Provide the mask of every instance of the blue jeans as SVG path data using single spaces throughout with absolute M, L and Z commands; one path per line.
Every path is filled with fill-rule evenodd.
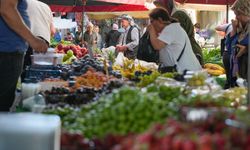
M 13 103 L 15 98 L 15 92 L 18 79 L 22 71 L 23 64 L 23 60 L 25 52 L 12 52 L 8 53 L 0 52 L 0 111 L 9 111 L 9 110 Z

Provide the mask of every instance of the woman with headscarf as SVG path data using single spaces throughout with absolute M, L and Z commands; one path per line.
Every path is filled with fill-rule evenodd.
M 155 50 L 159 50 L 159 58 L 160 64 L 159 71 L 165 73 L 163 72 L 168 72 L 174 69 L 180 73 L 181 73 L 186 70 L 197 71 L 197 70 L 201 70 L 201 67 L 198 60 L 196 59 L 191 46 L 190 41 L 186 33 L 180 25 L 180 23 L 175 19 L 169 16 L 168 12 L 165 9 L 161 8 L 156 8 L 152 10 L 153 11 L 149 14 L 150 20 L 150 24 L 147 29 L 148 29 L 150 35 L 150 39 L 151 43 Z
M 201 65 L 203 65 L 203 59 L 202 50 L 198 43 L 196 41 L 194 37 L 194 27 L 192 22 L 190 18 L 184 11 L 178 10 L 177 9 L 175 5 L 175 1 L 173 0 L 155 0 L 154 3 L 157 6 L 155 7 L 160 7 L 165 8 L 172 17 L 177 19 L 182 27 L 186 32 L 188 36 L 191 43 L 191 44 L 193 51 L 195 54 Z
M 230 66 L 231 72 L 231 79 L 232 85 L 233 87 L 238 76 L 242 78 L 247 79 L 248 57 L 249 35 L 249 33 L 250 27 L 249 29 L 250 23 L 250 0 L 238 0 L 233 4 L 232 9 L 236 16 L 236 18 L 232 20 L 232 25 L 233 29 L 231 33 L 228 35 L 226 43 L 227 49 L 231 50 L 231 62 Z

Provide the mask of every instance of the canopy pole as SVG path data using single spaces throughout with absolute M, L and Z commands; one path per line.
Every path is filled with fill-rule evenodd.
M 85 12 L 86 0 L 83 0 L 82 3 L 82 23 L 81 21 L 82 25 L 82 31 L 81 42 L 85 41 L 84 40 L 84 20 Z M 83 47 L 83 43 L 81 43 L 82 45 Z
M 229 21 L 229 5 L 227 3 L 226 8 L 226 23 L 230 22 Z
M 229 21 L 229 5 L 228 0 L 226 0 L 226 23 L 230 22 Z
M 247 105 L 250 106 L 250 59 L 248 55 L 248 67 L 247 78 L 247 86 L 248 90 L 247 97 Z M 250 46 L 248 46 L 248 54 L 250 53 Z M 248 30 L 249 30 L 250 30 L 250 23 L 248 26 Z M 248 43 L 250 43 L 250 35 L 249 37 L 248 35 L 249 39 Z M 250 32 L 250 31 L 248 31 L 248 34 Z

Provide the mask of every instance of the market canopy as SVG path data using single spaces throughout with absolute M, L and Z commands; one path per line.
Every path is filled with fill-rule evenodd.
M 52 11 L 57 12 L 104 12 L 131 11 L 145 11 L 149 10 L 144 6 L 144 0 L 118 0 L 120 1 L 114 0 L 87 0 L 86 3 L 86 5 L 83 1 L 79 0 L 39 0 L 49 5 Z
M 236 1 L 234 0 L 177 0 L 175 1 L 183 4 L 184 3 L 201 4 L 205 4 L 220 5 L 231 5 Z
M 144 5 L 145 4 L 145 0 L 95 0 L 98 1 L 107 2 L 112 3 L 127 4 L 140 5 Z

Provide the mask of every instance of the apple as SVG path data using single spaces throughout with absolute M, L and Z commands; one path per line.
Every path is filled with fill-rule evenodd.
M 63 50 L 63 45 L 62 44 L 58 44 L 57 47 L 57 48 L 59 51 Z
M 173 143 L 172 141 L 172 146 L 173 150 L 181 150 L 183 145 L 183 141 L 179 138 L 174 138 Z
M 182 149 L 183 150 L 196 150 L 197 149 L 196 144 L 196 143 L 190 140 L 186 140 L 183 142 Z

